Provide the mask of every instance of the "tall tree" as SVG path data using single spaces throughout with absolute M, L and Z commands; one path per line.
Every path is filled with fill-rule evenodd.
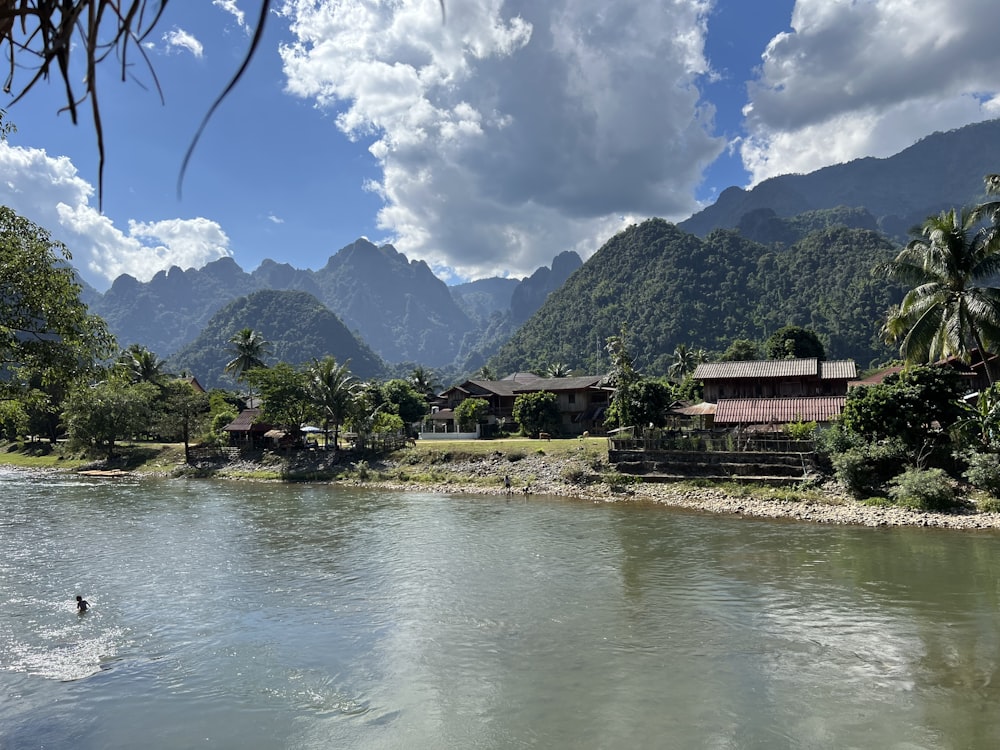
M 248 372 L 256 368 L 266 367 L 263 357 L 270 353 L 270 345 L 261 334 L 248 327 L 244 327 L 229 340 L 232 352 L 236 355 L 225 365 L 224 372 L 232 374 L 239 383 L 245 380 Z M 248 396 L 252 401 L 252 384 L 248 391 Z
M 409 378 L 410 382 L 416 390 L 427 398 L 433 397 L 437 391 L 438 385 L 436 381 L 434 372 L 419 365 L 412 370 Z
M 757 343 L 748 339 L 735 339 L 730 344 L 720 357 L 720 361 L 744 361 L 755 360 L 760 357 L 760 350 Z
M 562 378 L 569 377 L 571 373 L 571 368 L 567 365 L 561 362 L 556 362 L 549 365 L 545 370 L 544 375 L 549 378 Z
M 349 361 L 339 365 L 331 355 L 321 360 L 314 359 L 308 369 L 307 391 L 314 404 L 318 407 L 322 415 L 325 436 L 329 445 L 329 426 L 333 425 L 334 435 L 333 445 L 336 451 L 339 444 L 339 428 L 352 412 L 353 403 L 358 387 L 358 382 L 349 369 Z
M 301 425 L 315 417 L 318 412 L 308 392 L 309 374 L 305 371 L 297 369 L 285 362 L 280 362 L 272 367 L 256 367 L 248 372 L 247 381 L 257 389 L 261 396 L 263 421 L 280 426 L 289 431 L 298 431 Z
M 395 406 L 395 413 L 399 415 L 403 423 L 408 426 L 420 421 L 427 412 L 427 404 L 423 395 L 408 381 L 401 379 L 393 379 L 386 382 L 383 387 L 384 398 Z
M 168 439 L 179 440 L 184 444 L 185 462 L 190 463 L 191 459 L 190 446 L 191 436 L 206 426 L 209 412 L 209 395 L 197 389 L 187 380 L 175 379 L 162 384 L 160 397 L 154 404 L 154 431 Z
M 609 425 L 620 427 L 634 426 L 637 415 L 634 406 L 636 396 L 633 392 L 641 377 L 634 367 L 634 361 L 626 343 L 624 329 L 619 336 L 612 336 L 607 339 L 607 349 L 610 360 L 609 380 L 615 390 L 605 416 L 605 422 Z
M 540 433 L 559 434 L 561 424 L 561 415 L 556 394 L 545 391 L 519 394 L 515 399 L 513 407 L 512 416 L 520 425 L 522 434 L 538 436 Z
M 943 357 L 956 356 L 968 360 L 974 347 L 985 357 L 1000 340 L 1000 290 L 989 285 L 1000 271 L 1000 234 L 992 227 L 983 223 L 985 216 L 982 208 L 945 211 L 925 221 L 916 237 L 903 248 L 893 261 L 877 267 L 876 271 L 891 280 L 903 282 L 911 287 L 900 304 L 890 310 L 882 331 L 889 342 L 899 342 L 901 358 L 910 363 L 930 363 Z M 986 367 L 991 383 L 993 377 Z
M 764 343 L 764 349 L 768 359 L 816 358 L 822 360 L 826 359 L 825 348 L 816 333 L 800 326 L 786 325 L 773 332 Z
M 70 265 L 71 255 L 64 245 L 52 240 L 48 232 L 4 206 L 0 206 L 0 371 L 6 372 L 0 387 L 18 390 L 35 377 L 43 383 L 68 382 L 92 369 L 101 361 L 114 355 L 114 341 L 103 320 L 90 314 L 80 298 L 81 288 Z
M 72 391 L 67 399 L 65 409 L 65 421 L 71 441 L 77 444 L 106 449 L 106 459 L 111 460 L 115 455 L 115 445 L 120 440 L 133 437 L 141 432 L 149 429 L 152 412 L 152 405 L 159 394 L 157 388 L 147 383 L 130 384 L 113 377 L 93 385 L 81 384 Z

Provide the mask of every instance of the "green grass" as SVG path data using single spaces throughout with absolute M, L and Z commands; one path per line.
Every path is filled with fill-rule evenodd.
M 518 437 L 489 440 L 417 440 L 415 445 L 396 454 L 411 453 L 421 458 L 435 454 L 450 454 L 451 459 L 460 460 L 493 454 L 499 452 L 516 461 L 518 455 L 522 457 L 534 453 L 539 453 L 556 458 L 565 458 L 582 455 L 589 458 L 607 458 L 607 439 L 600 437 L 555 439 L 548 441 Z
M 2 443 L 0 447 L 0 464 L 20 468 L 43 469 L 61 469 L 72 470 L 88 462 L 78 457 L 67 457 L 58 444 L 53 451 L 48 443 L 23 444 L 17 443 Z

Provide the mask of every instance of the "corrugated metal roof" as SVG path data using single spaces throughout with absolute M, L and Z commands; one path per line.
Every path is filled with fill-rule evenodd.
M 697 365 L 693 375 L 694 380 L 745 379 L 754 379 L 811 376 L 816 376 L 819 372 L 818 358 L 808 358 L 806 359 L 760 360 L 704 363 Z
M 843 396 L 829 397 L 775 398 L 747 399 L 722 399 L 718 401 L 715 417 L 715 424 L 747 424 L 790 423 L 802 421 L 830 422 L 842 413 L 846 398 Z
M 824 379 L 839 379 L 852 380 L 857 378 L 857 370 L 856 363 L 852 360 L 833 360 L 821 362 L 821 377 Z
M 842 360 L 820 361 L 814 357 L 805 359 L 763 360 L 705 363 L 699 364 L 692 375 L 697 380 L 723 380 L 780 378 L 818 376 L 824 379 L 842 379 L 849 380 L 857 377 L 856 363 L 852 360 Z

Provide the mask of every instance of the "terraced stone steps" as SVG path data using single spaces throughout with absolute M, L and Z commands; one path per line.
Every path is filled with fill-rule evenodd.
M 788 485 L 800 482 L 814 469 L 812 454 L 802 453 L 696 451 L 609 451 L 609 460 L 619 472 L 633 475 L 649 482 L 663 482 L 697 480 L 720 481 L 731 481 L 775 485 Z

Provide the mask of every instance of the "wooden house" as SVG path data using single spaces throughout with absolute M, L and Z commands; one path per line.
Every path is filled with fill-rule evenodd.
M 529 373 L 516 373 L 501 380 L 468 380 L 441 393 L 439 397 L 442 407 L 440 411 L 452 410 L 467 398 L 481 398 L 488 402 L 491 423 L 503 423 L 512 427 L 516 425 L 513 415 L 514 402 L 519 395 L 540 392 L 550 392 L 556 396 L 561 416 L 561 430 L 564 434 L 577 435 L 587 432 L 596 433 L 603 428 L 603 416 L 609 402 L 611 389 L 602 385 L 604 378 L 600 376 L 585 376 L 558 378 L 545 378 Z
M 842 413 L 849 384 L 857 379 L 857 369 L 853 360 L 822 361 L 815 358 L 741 361 L 705 363 L 698 365 L 693 376 L 704 384 L 703 399 L 715 405 L 713 421 L 716 427 L 763 425 L 778 426 L 796 422 L 811 422 L 826 423 L 834 420 Z
M 225 426 L 222 430 L 229 433 L 229 442 L 231 446 L 242 448 L 261 448 L 266 447 L 267 441 L 266 434 L 272 430 L 273 426 L 267 423 L 257 421 L 262 411 L 258 408 L 251 408 L 242 410 L 235 420 Z

